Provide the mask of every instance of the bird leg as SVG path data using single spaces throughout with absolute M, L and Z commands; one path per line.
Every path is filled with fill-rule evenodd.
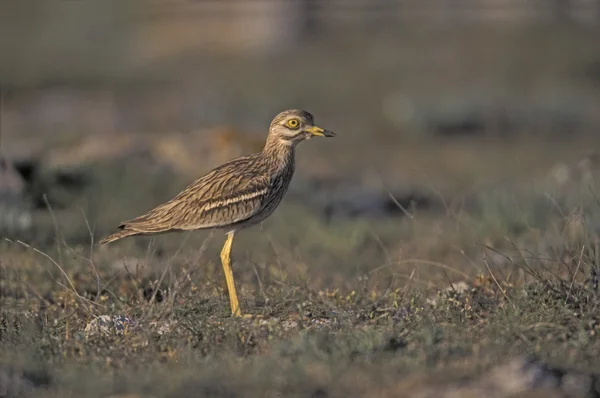
M 227 284 L 227 288 L 229 295 L 231 307 L 232 315 L 237 316 L 241 316 L 241 312 L 237 295 L 233 274 L 231 266 L 231 249 L 234 236 L 234 232 L 227 233 L 227 238 L 225 243 L 221 252 L 221 259 Z

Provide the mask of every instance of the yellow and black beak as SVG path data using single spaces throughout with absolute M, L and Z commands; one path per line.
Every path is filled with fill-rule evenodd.
M 312 126 L 312 127 L 306 129 L 305 131 L 313 135 L 313 136 L 328 137 L 334 137 L 337 135 L 330 130 L 326 130 L 316 126 Z

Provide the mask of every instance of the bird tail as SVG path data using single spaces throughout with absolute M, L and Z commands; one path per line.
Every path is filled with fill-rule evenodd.
M 99 242 L 99 245 L 101 245 L 115 241 L 129 236 L 138 235 L 142 233 L 142 232 L 130 229 L 123 229 L 106 237 Z
M 129 236 L 142 235 L 150 235 L 164 233 L 173 230 L 172 228 L 173 222 L 172 217 L 168 212 L 173 206 L 170 201 L 134 219 L 122 222 L 118 227 L 120 230 L 106 237 L 99 242 L 99 245 L 101 245 L 115 241 Z

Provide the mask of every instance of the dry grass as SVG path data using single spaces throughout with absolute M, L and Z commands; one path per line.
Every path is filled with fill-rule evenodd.
M 136 59 L 119 57 L 131 26 L 120 19 L 107 39 L 90 44 L 84 34 L 72 36 L 73 24 L 56 33 L 69 36 L 66 42 L 38 41 L 45 24 L 22 43 L 30 52 L 9 43 L 14 59 L 0 68 L 10 85 L 3 113 L 2 149 L 11 153 L 37 153 L 43 165 L 28 186 L 35 203 L 33 230 L 0 242 L 0 396 L 67 397 L 244 397 L 314 397 L 599 396 L 598 242 L 600 205 L 596 165 L 580 162 L 596 144 L 598 92 L 585 71 L 598 60 L 597 28 L 545 25 L 504 28 L 477 26 L 423 28 L 414 21 L 388 29 L 324 27 L 314 38 L 268 57 L 208 57 L 193 50 L 160 62 L 136 63 Z M 257 315 L 252 319 L 230 318 L 218 256 L 224 236 L 202 232 L 134 239 L 98 249 L 93 243 L 120 222 L 165 200 L 225 158 L 257 149 L 254 138 L 233 149 L 229 132 L 217 132 L 217 145 L 210 146 L 203 126 L 225 122 L 258 133 L 278 110 L 307 103 L 319 122 L 340 133 L 334 151 L 310 143 L 299 149 L 298 173 L 284 205 L 263 225 L 237 235 L 232 258 L 244 311 Z M 319 197 L 327 203 L 347 188 L 352 200 L 366 193 L 419 193 L 430 206 L 405 205 L 394 213 L 327 216 Z M 432 138 L 440 122 L 483 119 L 486 137 Z M 85 326 L 100 315 L 129 317 L 123 333 L 86 337 Z M 84 180 L 77 188 L 60 186 L 57 168 Z M 71 64 L 62 48 L 84 44 L 86 53 Z M 501 115 L 516 123 L 515 135 L 499 136 Z M 36 90 L 42 83 L 59 81 L 79 89 Z M 36 61 L 21 69 L 19 52 Z M 2 27 L 19 33 L 26 24 Z
M 566 186 L 539 180 L 536 184 L 483 187 L 462 198 L 463 206 L 440 206 L 441 211 L 411 211 L 411 217 L 341 219 L 328 224 L 313 209 L 291 200 L 264 226 L 242 234 L 233 254 L 236 278 L 241 286 L 242 307 L 257 317 L 242 320 L 229 317 L 217 255 L 223 236 L 198 233 L 131 240 L 100 250 L 89 245 L 91 239 L 128 211 L 149 205 L 167 191 L 148 199 L 143 193 L 152 191 L 152 180 L 133 164 L 125 174 L 118 165 L 98 167 L 88 193 L 90 210 L 56 210 L 48 215 L 46 238 L 27 244 L 5 241 L 1 243 L 1 370 L 33 388 L 33 396 L 106 396 L 133 392 L 142 396 L 404 396 L 462 391 L 464 395 L 481 393 L 514 396 L 497 377 L 515 380 L 510 367 L 486 372 L 498 364 L 526 353 L 562 372 L 593 375 L 600 364 L 595 353 L 598 348 L 597 233 L 600 227 L 594 180 L 571 180 Z M 85 337 L 84 326 L 98 315 L 125 315 L 137 321 L 122 335 Z M 110 200 L 102 195 L 109 183 L 118 194 Z M 531 394 L 539 387 L 519 381 Z M 565 383 L 567 395 L 583 397 Z M 63 216 L 72 212 L 70 225 Z M 460 198 L 444 197 L 448 204 Z

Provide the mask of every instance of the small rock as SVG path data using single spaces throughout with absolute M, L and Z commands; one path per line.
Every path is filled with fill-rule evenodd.
M 298 328 L 298 322 L 293 320 L 284 320 L 281 325 L 283 330 L 286 331 L 287 331 Z
M 313 318 L 309 320 L 308 321 L 308 329 L 321 329 L 329 327 L 331 327 L 337 324 L 337 320 L 336 319 L 326 318 Z
M 505 364 L 499 366 L 493 369 L 485 376 L 481 380 L 481 386 L 482 390 L 494 390 L 501 391 L 505 394 L 516 394 L 539 388 L 556 388 L 560 383 L 560 375 L 552 369 L 534 359 L 527 357 L 519 357 Z
M 424 210 L 433 209 L 438 204 L 435 199 L 413 187 L 407 187 L 396 189 L 391 193 L 384 190 L 364 187 L 346 186 L 329 181 L 312 180 L 301 183 L 290 194 L 294 199 L 310 204 L 312 208 L 320 209 L 324 219 L 328 222 L 339 219 L 350 218 L 404 216 L 410 215 L 415 209 Z
M 124 335 L 127 331 L 137 327 L 137 323 L 129 317 L 121 315 L 101 315 L 88 323 L 84 331 L 86 338 L 101 335 Z
M 175 322 L 160 321 L 150 322 L 150 327 L 153 328 L 156 333 L 161 336 L 172 332 L 173 328 L 175 327 L 177 323 Z

